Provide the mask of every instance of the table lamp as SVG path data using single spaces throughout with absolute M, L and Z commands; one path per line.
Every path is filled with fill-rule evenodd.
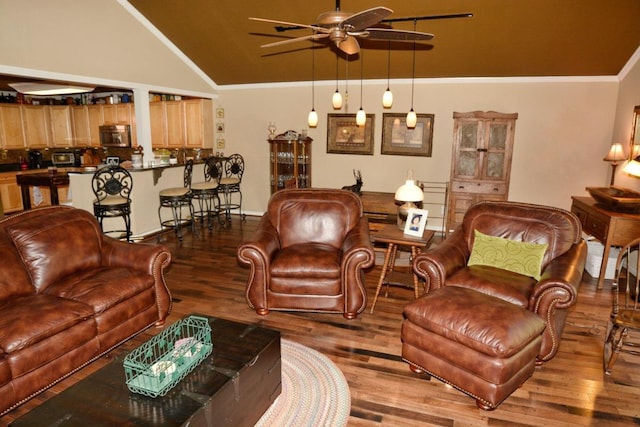
M 611 177 L 610 186 L 614 186 L 615 172 L 619 161 L 626 160 L 627 156 L 625 155 L 623 147 L 620 143 L 613 143 L 610 148 L 608 153 L 603 160 L 611 162 L 612 168 L 612 172 Z
M 638 156 L 626 164 L 623 170 L 624 172 L 635 177 L 640 177 L 640 156 Z
M 407 218 L 409 209 L 417 208 L 416 203 L 424 200 L 424 191 L 418 186 L 417 186 L 412 178 L 412 172 L 409 170 L 406 182 L 396 190 L 394 198 L 399 201 L 404 202 L 403 204 L 398 207 L 397 225 L 399 229 L 404 230 L 405 225 Z

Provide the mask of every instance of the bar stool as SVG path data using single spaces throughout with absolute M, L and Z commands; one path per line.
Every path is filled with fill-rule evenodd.
M 242 212 L 242 195 L 240 187 L 244 170 L 244 162 L 243 157 L 239 154 L 231 154 L 225 162 L 224 168 L 225 170 L 225 176 L 220 179 L 220 189 L 224 196 L 224 202 L 223 207 L 225 212 L 226 220 L 230 222 L 230 213 L 231 209 L 238 209 L 242 221 L 246 221 L 246 217 Z M 232 196 L 235 192 L 239 195 L 239 199 L 235 204 L 232 200 Z
M 182 241 L 182 226 L 191 220 L 192 230 L 195 234 L 194 217 L 194 212 L 192 202 L 192 195 L 190 189 L 192 177 L 193 165 L 193 160 L 188 160 L 184 168 L 184 186 L 164 189 L 159 192 L 160 204 L 158 211 L 158 215 L 162 231 L 165 227 L 174 229 L 180 241 Z M 172 219 L 162 221 L 161 210 L 164 206 L 172 209 Z M 181 210 L 185 207 L 189 208 L 190 218 L 183 218 Z
M 200 219 L 202 225 L 206 216 L 210 231 L 213 227 L 213 217 L 220 217 L 220 206 L 221 204 L 218 192 L 218 188 L 223 171 L 222 162 L 219 158 L 213 157 L 209 157 L 206 161 L 204 169 L 204 173 L 205 181 L 191 184 L 191 191 L 193 199 L 197 201 L 198 205 L 198 209 L 194 213 L 194 217 Z
M 131 241 L 131 224 L 130 220 L 131 206 L 132 177 L 127 170 L 119 166 L 109 166 L 98 169 L 94 174 L 92 180 L 92 189 L 96 198 L 93 202 L 94 215 L 97 219 L 104 234 L 117 233 L 123 233 L 127 241 Z M 104 218 L 112 218 L 115 217 L 122 217 L 125 225 L 125 230 L 112 230 L 105 232 L 103 226 L 103 222 Z

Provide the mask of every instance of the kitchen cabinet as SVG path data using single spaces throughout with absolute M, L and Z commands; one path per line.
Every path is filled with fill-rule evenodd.
M 213 102 L 209 99 L 194 99 L 183 101 L 185 124 L 185 144 L 187 147 L 200 148 L 213 148 L 214 133 L 213 114 Z
M 150 103 L 150 115 L 152 144 L 153 148 L 180 148 L 184 147 L 195 148 L 213 148 L 213 108 L 212 101 L 207 99 L 194 99 L 181 101 L 163 101 Z
M 49 142 L 49 147 L 58 148 L 73 147 L 74 143 L 72 128 L 71 106 L 67 105 L 62 105 L 60 106 L 49 106 L 45 107 L 49 114 L 50 131 Z
M 99 127 L 104 123 L 101 105 L 82 105 L 71 107 L 74 145 L 84 147 L 96 147 L 100 146 Z
M 5 213 L 10 213 L 20 211 L 22 210 L 22 200 L 20 188 L 16 181 L 16 173 L 0 173 L 0 194 L 1 196 L 3 209 Z
M 0 148 L 5 149 L 22 149 L 26 147 L 25 139 L 22 116 L 22 111 L 19 104 L 0 104 Z
M 515 127 L 515 123 L 518 113 L 505 114 L 491 111 L 487 112 L 476 111 L 467 113 L 454 112 L 454 136 L 450 182 L 450 188 L 447 204 L 447 232 L 453 231 L 461 222 L 467 209 L 472 205 L 482 200 L 507 200 L 508 194 Z
M 311 144 L 313 140 L 309 137 L 303 137 L 291 131 L 277 136 L 273 139 L 268 139 L 270 146 L 270 168 L 271 192 L 272 194 L 279 190 L 283 189 L 286 180 L 296 178 L 298 188 L 311 188 Z
M 49 127 L 50 123 L 49 112 L 47 106 L 27 105 L 21 105 L 26 147 L 31 148 L 45 148 L 49 146 Z

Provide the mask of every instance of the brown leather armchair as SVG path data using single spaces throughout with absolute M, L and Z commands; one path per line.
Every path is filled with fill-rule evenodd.
M 274 193 L 252 239 L 242 244 L 238 249 L 238 259 L 251 267 L 246 292 L 248 303 L 259 315 L 266 315 L 271 310 L 341 313 L 348 319 L 354 319 L 366 307 L 366 291 L 364 281 L 364 270 L 372 266 L 376 260 L 370 240 L 367 218 L 363 214 L 362 203 L 357 195 L 349 191 L 329 189 L 289 189 Z
M 513 202 L 483 201 L 469 208 L 464 217 L 462 224 L 441 244 L 415 257 L 412 267 L 416 274 L 424 279 L 427 292 L 445 286 L 457 286 L 471 289 L 499 298 L 537 313 L 546 323 L 541 346 L 536 362 L 540 364 L 553 358 L 557 352 L 569 308 L 576 303 L 587 254 L 587 246 L 581 237 L 581 225 L 575 214 L 558 208 Z M 474 241 L 474 229 L 488 235 L 514 240 L 548 245 L 543 260 L 540 280 L 494 267 L 477 265 L 467 266 Z

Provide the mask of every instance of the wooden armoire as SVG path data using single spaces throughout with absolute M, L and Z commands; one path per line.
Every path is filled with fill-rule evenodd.
M 450 181 L 450 190 L 448 195 L 447 232 L 451 232 L 461 223 L 467 209 L 473 204 L 482 200 L 507 200 L 508 195 L 515 126 L 518 113 L 506 113 L 474 111 L 464 113 L 454 112 L 454 135 Z

